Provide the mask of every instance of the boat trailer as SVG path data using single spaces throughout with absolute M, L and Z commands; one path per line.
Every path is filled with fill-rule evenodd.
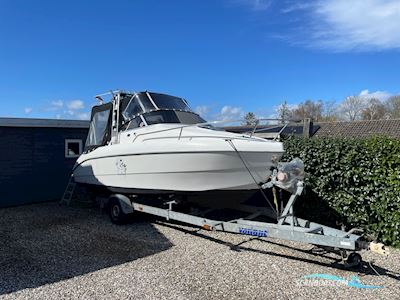
M 212 209 L 200 213 L 186 213 L 174 210 L 173 206 L 180 203 L 177 198 L 170 198 L 162 205 L 148 205 L 149 201 L 143 201 L 147 204 L 140 203 L 141 199 L 138 195 L 113 194 L 107 198 L 100 198 L 100 206 L 108 209 L 112 223 L 122 224 L 133 212 L 140 212 L 196 226 L 209 231 L 220 231 L 245 235 L 260 238 L 266 237 L 311 244 L 327 252 L 338 254 L 347 268 L 361 265 L 362 258 L 358 251 L 367 250 L 383 255 L 389 255 L 388 251 L 382 243 L 366 241 L 362 236 L 355 233 L 362 233 L 361 229 L 354 228 L 348 231 L 340 230 L 296 217 L 294 213 L 294 205 L 304 189 L 304 164 L 299 158 L 292 161 L 284 163 L 279 163 L 277 169 L 273 170 L 270 180 L 263 184 L 257 184 L 262 195 L 270 207 L 257 207 L 246 205 L 240 205 L 232 208 L 239 211 L 251 213 L 248 216 L 227 221 L 205 218 L 206 212 Z M 279 210 L 276 195 L 276 187 L 290 192 L 290 197 L 284 207 Z M 72 176 L 60 203 L 70 204 L 76 185 Z M 273 189 L 274 201 L 270 201 L 264 191 L 268 189 Z M 273 220 L 270 222 L 253 220 L 263 216 Z M 246 163 L 239 154 L 246 168 Z M 254 178 L 249 169 L 250 175 Z
M 259 238 L 266 237 L 312 244 L 321 248 L 327 252 L 331 252 L 341 256 L 342 261 L 346 267 L 352 267 L 359 266 L 362 261 L 362 257 L 358 252 L 364 250 L 370 250 L 378 254 L 387 255 L 389 254 L 382 243 L 372 242 L 367 242 L 360 235 L 354 234 L 363 230 L 354 228 L 348 231 L 344 231 L 299 218 L 295 216 L 293 207 L 299 196 L 303 193 L 304 183 L 302 180 L 296 180 L 296 186 L 282 212 L 277 218 L 272 209 L 259 209 L 255 208 L 253 213 L 246 217 L 225 221 L 209 219 L 197 214 L 185 213 L 173 210 L 173 206 L 179 203 L 175 200 L 171 200 L 164 203 L 167 207 L 165 208 L 139 203 L 140 198 L 135 196 L 128 196 L 120 194 L 114 194 L 107 200 L 110 210 L 111 221 L 115 217 L 122 213 L 126 216 L 136 211 L 165 218 L 167 220 L 172 220 L 196 226 L 209 231 L 220 231 L 251 236 Z M 252 220 L 262 215 L 277 219 L 277 223 L 256 221 Z M 265 187 L 274 188 L 277 181 L 275 176 Z

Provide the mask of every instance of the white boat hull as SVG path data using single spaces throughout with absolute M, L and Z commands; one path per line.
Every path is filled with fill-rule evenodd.
M 92 185 L 103 186 L 113 191 L 119 190 L 131 193 L 166 193 L 170 192 L 185 193 L 216 191 L 258 190 L 258 183 L 266 182 L 270 174 L 270 170 L 283 154 L 282 144 L 255 138 L 249 139 L 239 135 L 201 128 L 189 128 L 177 139 L 175 130 L 164 132 L 160 135 L 150 134 L 151 138 L 125 132 L 118 144 L 103 146 L 81 156 L 78 160 L 74 170 L 74 178 L 76 182 Z M 229 140 L 235 145 L 236 151 Z
M 75 169 L 74 178 L 76 182 L 126 189 L 166 191 L 184 191 L 188 192 L 218 190 L 238 190 L 257 189 L 257 183 L 264 182 L 268 179 L 272 165 L 271 159 L 272 153 L 254 152 L 240 153 L 253 174 L 248 172 L 241 160 L 235 152 L 218 152 L 210 153 L 196 152 L 194 153 L 177 153 L 141 154 L 99 158 L 87 161 Z

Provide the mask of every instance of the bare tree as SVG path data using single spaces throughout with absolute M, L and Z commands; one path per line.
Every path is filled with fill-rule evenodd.
M 365 106 L 361 113 L 361 118 L 364 120 L 375 120 L 382 119 L 385 117 L 386 113 L 386 108 L 385 106 L 379 99 L 375 98 L 369 98 L 366 102 Z
M 345 117 L 345 119 L 352 121 L 359 119 L 361 117 L 361 113 L 365 106 L 365 102 L 363 98 L 359 96 L 348 96 L 340 105 L 339 110 L 341 114 Z
M 244 119 L 245 117 L 245 125 L 255 125 L 257 121 L 256 115 L 252 112 L 248 112 L 245 116 Z
M 292 110 L 293 117 L 297 119 L 301 119 L 303 120 L 307 118 L 311 119 L 314 121 L 319 121 L 323 118 L 322 117 L 323 104 L 321 100 L 316 101 L 310 100 L 306 100 L 304 103 L 300 103 L 296 108 Z
M 278 106 L 276 110 L 277 116 L 280 119 L 284 122 L 292 118 L 292 112 L 286 100 L 283 103 Z
M 326 100 L 328 101 L 324 101 L 322 107 L 323 108 L 321 121 L 323 121 L 332 122 L 337 120 L 337 109 L 338 111 L 337 105 L 335 100 Z
M 397 96 L 393 96 L 388 99 L 385 104 L 388 116 L 392 119 L 399 119 L 400 117 L 400 95 L 395 95 Z

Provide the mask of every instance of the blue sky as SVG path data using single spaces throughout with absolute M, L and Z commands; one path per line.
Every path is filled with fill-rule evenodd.
M 181 0 L 47 1 L 0 0 L 0 116 L 85 119 L 95 101 L 94 95 L 111 89 L 146 90 L 168 93 L 183 97 L 208 119 L 235 118 L 248 111 L 256 112 L 260 116 L 272 116 L 278 104 L 285 100 L 294 105 L 309 98 L 340 101 L 348 95 L 373 94 L 383 99 L 392 94 L 400 94 L 400 3 L 396 0 L 323 0 L 307 1 L 273 0 L 211 0 L 195 1 Z

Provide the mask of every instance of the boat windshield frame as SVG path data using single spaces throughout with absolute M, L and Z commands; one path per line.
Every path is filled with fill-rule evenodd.
M 182 98 L 169 95 L 165 95 L 181 100 L 183 104 L 187 107 L 187 109 L 165 108 L 159 108 L 156 103 L 152 98 L 149 92 L 143 92 L 133 94 L 126 94 L 127 97 L 131 96 L 128 102 L 122 111 L 121 114 L 124 120 L 122 120 L 122 130 L 126 130 L 130 127 L 129 124 L 135 119 L 139 117 L 143 123 L 144 126 L 149 126 L 154 124 L 148 125 L 145 119 L 145 115 L 152 112 L 161 111 L 176 111 L 190 113 L 198 116 L 201 120 L 205 122 L 201 117 L 201 116 L 192 111 L 188 105 L 187 101 Z M 128 117 L 126 113 L 130 106 L 133 101 L 137 101 L 142 111 Z M 141 97 L 138 95 L 145 96 L 147 101 L 148 99 L 148 103 L 143 103 Z M 152 108 L 149 108 L 151 104 Z M 182 122 L 177 124 L 183 124 Z M 198 124 L 203 123 L 202 121 Z

